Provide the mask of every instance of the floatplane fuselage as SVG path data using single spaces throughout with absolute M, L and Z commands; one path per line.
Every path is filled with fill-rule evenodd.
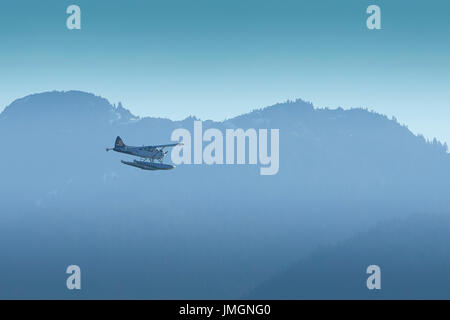
M 166 164 L 162 163 L 164 157 L 167 153 L 163 148 L 174 147 L 182 143 L 168 144 L 164 145 L 146 146 L 139 147 L 133 146 L 129 146 L 125 145 L 122 139 L 118 136 L 116 139 L 114 148 L 106 148 L 106 152 L 112 150 L 118 152 L 127 154 L 138 157 L 145 160 L 138 161 L 140 160 L 127 161 L 121 160 L 122 163 L 128 165 L 136 167 L 145 170 L 169 170 L 175 168 L 175 165 Z

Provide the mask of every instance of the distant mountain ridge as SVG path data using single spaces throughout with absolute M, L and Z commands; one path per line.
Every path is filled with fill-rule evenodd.
M 0 118 L 12 118 L 43 115 L 49 116 L 71 117 L 78 113 L 80 117 L 86 117 L 99 116 L 100 118 L 107 119 L 111 122 L 128 122 L 153 117 L 146 117 L 142 118 L 134 115 L 119 102 L 117 106 L 113 105 L 105 98 L 90 93 L 74 90 L 69 91 L 55 91 L 32 94 L 14 101 L 3 110 L 0 114 Z M 312 103 L 298 99 L 294 101 L 288 101 L 271 106 L 254 110 L 250 112 L 222 121 L 225 123 L 242 123 L 249 119 L 257 126 L 263 123 L 269 124 L 268 119 L 276 121 L 278 116 L 283 112 L 287 112 L 292 115 L 291 120 L 295 120 L 295 116 L 303 116 L 317 112 L 329 112 L 339 114 L 335 117 L 343 117 L 344 113 L 352 114 L 358 117 L 366 116 L 370 114 L 381 119 L 389 120 L 386 116 L 360 108 L 347 110 L 340 108 L 332 110 L 328 109 L 315 109 Z M 440 145 L 446 152 L 448 148 L 446 143 L 441 143 L 435 139 L 429 143 Z M 393 117 L 392 121 L 397 124 L 397 120 Z M 37 104 L 40 108 L 34 108 Z M 417 135 L 422 139 L 422 135 Z M 190 116 L 184 120 L 190 119 Z M 195 117 L 191 119 L 199 119 Z
M 107 99 L 88 93 L 80 91 L 70 91 L 64 92 L 54 91 L 31 95 L 16 100 L 6 107 L 0 115 L 0 118 L 6 118 L 19 120 L 28 117 L 34 117 L 39 120 L 42 117 L 47 117 L 56 118 L 60 120 L 66 119 L 71 121 L 78 120 L 94 119 L 110 122 L 125 122 L 138 119 L 139 118 L 133 115 L 119 103 L 118 107 L 111 105 Z
M 366 233 L 362 233 L 338 244 L 319 248 L 306 258 L 302 259 L 251 291 L 243 298 L 250 299 L 450 299 L 450 276 L 450 252 L 448 245 L 450 238 L 450 215 L 418 215 L 412 216 L 407 219 L 399 219 L 378 225 Z M 366 272 L 367 267 L 374 264 L 379 265 L 381 272 L 381 290 L 367 290 L 366 281 L 369 276 Z

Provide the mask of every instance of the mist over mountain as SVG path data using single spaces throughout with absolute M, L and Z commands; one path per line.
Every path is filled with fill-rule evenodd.
M 149 172 L 122 165 L 119 161 L 130 156 L 105 151 L 119 134 L 128 145 L 147 145 L 169 143 L 172 131 L 179 127 L 193 131 L 194 116 L 181 121 L 135 116 L 120 104 L 116 107 L 103 98 L 79 91 L 59 92 L 55 91 L 31 95 L 15 101 L 0 114 L 0 134 L 2 138 L 1 179 L 0 251 L 2 255 L 0 298 L 239 298 L 252 293 L 269 298 L 281 296 L 284 288 L 276 285 L 297 278 L 309 269 L 298 266 L 300 260 L 312 268 L 319 262 L 332 273 L 333 265 L 326 259 L 307 258 L 322 246 L 334 246 L 347 239 L 349 246 L 355 243 L 355 234 L 364 233 L 382 222 L 389 226 L 394 221 L 418 214 L 425 216 L 420 223 L 426 233 L 419 239 L 405 237 L 415 229 L 397 229 L 396 237 L 412 240 L 407 245 L 414 247 L 414 242 L 430 238 L 429 246 L 434 246 L 433 228 L 426 228 L 427 222 L 435 226 L 435 216 L 449 214 L 450 160 L 446 145 L 417 136 L 393 119 L 362 109 L 315 109 L 312 104 L 300 100 L 282 103 L 219 122 L 203 121 L 203 130 L 214 127 L 224 132 L 226 128 L 276 128 L 280 130 L 280 165 L 278 175 L 261 176 L 257 165 L 180 165 L 172 171 Z M 65 268 L 71 264 L 80 265 L 83 276 L 83 290 L 70 293 L 65 286 Z M 307 297 L 303 293 L 287 286 L 285 295 Z M 437 260 L 445 249 L 433 251 Z M 332 252 L 347 254 L 340 246 Z M 389 242 L 380 242 L 380 249 L 389 246 Z
M 448 247 L 450 240 L 450 215 L 415 215 L 406 219 L 397 219 L 392 221 L 381 223 L 368 232 L 360 233 L 347 240 L 331 246 L 323 246 L 283 271 L 277 274 L 250 292 L 245 298 L 250 299 L 450 299 L 450 282 L 449 272 L 450 266 L 450 251 Z M 374 264 L 379 265 L 381 272 L 381 290 L 367 290 L 366 281 L 369 276 L 366 272 L 367 267 Z

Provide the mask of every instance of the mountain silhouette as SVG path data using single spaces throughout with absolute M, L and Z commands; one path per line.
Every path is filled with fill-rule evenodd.
M 172 131 L 183 127 L 193 132 L 194 116 L 177 122 L 169 119 L 135 116 L 121 104 L 114 106 L 105 99 L 88 93 L 77 91 L 59 92 L 55 91 L 31 95 L 15 101 L 0 114 L 0 133 L 2 145 L 0 193 L 2 197 L 2 214 L 0 220 L 0 249 L 4 256 L 0 269 L 4 277 L 0 286 L 0 298 L 47 298 L 237 298 L 245 296 L 276 275 L 306 258 L 320 246 L 332 246 L 361 232 L 366 232 L 379 223 L 421 214 L 428 216 L 449 213 L 450 160 L 446 144 L 418 137 L 394 119 L 363 109 L 317 109 L 310 103 L 300 100 L 285 102 L 222 121 L 203 120 L 203 129 L 216 128 L 224 132 L 228 128 L 276 128 L 280 130 L 280 162 L 278 175 L 260 176 L 258 165 L 180 165 L 168 172 L 145 172 L 119 163 L 130 156 L 105 151 L 119 135 L 128 145 L 147 145 L 169 143 Z M 76 294 L 65 289 L 65 267 L 74 263 L 81 267 L 86 285 Z
M 246 296 L 247 299 L 448 299 L 450 295 L 449 291 L 450 283 L 450 252 L 448 245 L 450 238 L 450 215 L 416 215 L 405 219 L 399 219 L 382 223 L 367 232 L 361 233 L 333 246 L 323 246 L 312 253 L 257 287 Z M 366 273 L 367 267 L 375 264 L 380 267 L 381 275 L 381 290 L 368 290 L 366 283 L 370 274 Z

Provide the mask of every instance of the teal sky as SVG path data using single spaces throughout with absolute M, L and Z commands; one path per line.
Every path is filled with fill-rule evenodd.
M 416 133 L 450 142 L 450 2 L 442 0 L 415 1 L 345 0 L 247 0 L 181 0 L 106 1 L 102 0 L 42 0 L 38 1 L 4 0 L 0 7 L 0 110 L 14 100 L 28 94 L 52 90 L 82 90 L 100 95 L 115 103 L 120 101 L 135 114 L 142 116 L 161 116 L 179 120 L 191 114 L 204 119 L 220 120 L 289 99 L 301 98 L 313 102 L 316 107 L 365 107 L 398 119 Z M 372 4 L 380 5 L 382 14 L 382 30 L 371 31 L 366 28 L 366 8 Z M 80 5 L 82 13 L 82 30 L 66 29 L 66 8 L 72 4 Z

